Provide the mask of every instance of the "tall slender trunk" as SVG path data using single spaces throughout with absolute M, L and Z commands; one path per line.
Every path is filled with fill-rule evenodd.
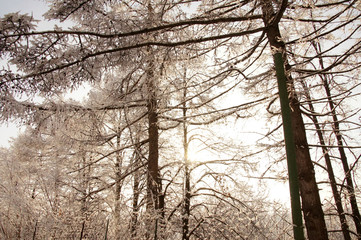
M 337 140 L 337 144 L 340 157 L 345 175 L 346 181 L 346 188 L 348 192 L 352 211 L 352 215 L 358 236 L 358 239 L 361 239 L 361 218 L 354 189 L 352 177 L 344 147 L 342 135 L 340 131 L 340 122 L 338 119 L 335 107 L 335 104 L 333 100 L 327 76 L 319 74 L 323 84 L 326 94 L 328 102 L 329 107 L 332 115 L 333 121 L 333 132 Z M 321 47 L 320 43 L 313 42 L 313 46 L 317 53 L 321 53 Z M 319 63 L 321 68 L 324 69 L 324 63 L 322 58 L 320 56 Z
M 52 190 L 54 193 L 54 195 L 53 202 L 50 202 L 52 208 L 53 214 L 59 215 L 61 212 L 59 195 L 60 185 L 60 171 L 58 166 L 60 166 L 60 162 L 59 157 L 60 156 L 56 155 L 55 169 L 54 176 L 54 185 Z M 58 227 L 54 227 L 54 230 L 51 237 L 54 239 L 58 238 L 57 237 Z
M 82 240 L 83 238 L 85 225 L 85 221 L 83 221 L 80 235 L 79 239 Z
M 86 220 L 87 206 L 87 194 L 89 178 L 89 170 L 87 166 L 87 163 L 85 153 L 84 154 L 82 157 L 82 166 L 84 169 L 82 170 L 81 189 L 82 193 L 81 204 L 81 212 L 83 220 L 84 221 Z
M 189 228 L 190 206 L 190 200 L 191 196 L 190 189 L 190 171 L 189 167 L 188 150 L 189 142 L 188 144 L 188 139 L 187 116 L 187 109 L 186 98 L 187 94 L 186 81 L 186 76 L 184 76 L 183 103 L 183 141 L 184 153 L 185 175 L 184 197 L 184 204 L 183 215 L 182 239 L 185 240 L 189 240 Z
M 132 208 L 131 227 L 131 239 L 137 239 L 137 226 L 138 222 L 139 206 L 138 204 L 140 192 L 139 193 L 140 189 L 139 190 L 140 181 L 139 170 L 136 170 L 133 175 L 133 191 Z M 138 162 L 139 159 L 137 157 L 135 161 Z M 134 163 L 135 164 L 134 168 L 136 168 L 138 166 Z
M 337 188 L 337 184 L 334 173 L 330 155 L 325 143 L 323 135 L 318 119 L 315 115 L 312 115 L 311 118 L 315 126 L 316 130 L 322 150 L 325 159 L 326 165 L 327 170 L 334 199 L 338 215 L 340 220 L 342 232 L 345 240 L 351 240 L 350 231 L 349 233 L 349 228 L 344 210 L 342 204 L 342 199 L 340 194 Z M 308 103 L 309 108 L 311 112 L 315 112 L 314 106 L 313 106 L 311 97 L 309 93 L 309 90 L 304 82 L 302 82 L 303 87 Z
M 121 181 L 121 177 L 122 159 L 121 154 L 118 150 L 116 153 L 115 166 L 115 192 L 114 205 L 115 203 L 114 209 L 115 229 L 115 233 L 116 239 L 120 239 L 121 236 L 120 231 L 121 224 L 120 217 L 120 198 L 122 185 Z M 118 126 L 117 130 L 116 143 L 116 149 L 119 150 L 120 148 L 120 129 Z
M 266 32 L 272 51 L 275 51 L 274 56 L 281 98 L 281 85 L 288 85 L 287 89 L 289 105 L 290 109 L 291 131 L 286 134 L 286 120 L 283 121 L 286 140 L 288 133 L 293 140 L 290 144 L 286 143 L 286 153 L 291 150 L 295 152 L 295 159 L 297 166 L 298 180 L 302 203 L 302 208 L 309 240 L 318 239 L 328 239 L 327 231 L 317 185 L 316 183 L 314 169 L 309 152 L 306 134 L 298 100 L 293 85 L 293 80 L 289 74 L 285 73 L 290 68 L 287 62 L 286 48 L 281 36 L 278 24 L 284 11 L 287 7 L 288 1 L 284 0 L 280 6 L 280 10 L 275 15 L 271 0 L 263 1 L 262 8 L 265 24 L 267 28 Z M 295 229 L 295 239 L 304 239 L 299 230 L 299 229 Z M 297 189 L 290 187 L 291 193 L 296 197 L 296 193 Z M 289 108 L 286 104 L 281 103 L 281 108 Z M 298 181 L 291 179 L 290 175 L 290 181 Z M 276 66 L 282 64 L 285 66 Z M 284 115 L 283 109 L 281 114 Z M 287 146 L 294 144 L 294 146 Z M 297 201 L 297 199 L 292 200 Z
M 293 110 L 291 114 L 296 148 L 296 159 L 298 170 L 298 174 L 300 185 L 300 190 L 302 202 L 302 208 L 304 216 L 307 233 L 309 239 L 328 239 L 327 230 L 325 222 L 317 184 L 316 182 L 314 168 L 311 159 L 308 146 L 305 129 L 302 117 L 298 100 L 294 98 L 290 101 L 290 106 Z
M 158 142 L 159 138 L 158 129 L 157 101 L 156 97 L 153 72 L 152 66 L 149 66 L 148 75 L 148 85 L 149 97 L 147 101 L 148 117 L 148 128 L 149 146 L 149 150 L 147 170 L 147 210 L 150 215 L 150 217 L 155 219 L 151 225 L 155 225 L 153 230 L 154 232 L 154 239 L 157 239 L 157 226 L 158 222 L 157 220 L 158 216 L 157 210 L 159 209 L 159 205 L 160 181 L 158 159 L 159 161 Z
M 159 169 L 159 147 L 158 108 L 155 74 L 154 75 L 155 67 L 155 62 L 154 51 L 151 47 L 147 47 L 147 63 L 146 76 L 148 96 L 147 100 L 148 120 L 149 156 L 148 154 L 147 177 L 147 210 L 150 221 L 148 225 L 147 238 L 151 238 L 152 235 L 154 239 L 158 239 L 159 225 L 161 218 L 161 213 L 164 208 L 164 199 L 161 194 L 161 181 Z M 148 4 L 149 23 L 153 23 L 154 19 L 154 10 L 150 1 Z
M 340 123 L 338 119 L 337 114 L 335 110 L 335 105 L 332 99 L 331 93 L 327 79 L 323 79 L 323 84 L 327 95 L 328 101 L 329 106 L 332 114 L 333 122 L 333 132 L 336 136 L 338 149 L 343 168 L 345 174 L 346 182 L 346 186 L 349 196 L 351 206 L 352 210 L 352 215 L 358 235 L 358 239 L 361 239 L 361 218 L 354 189 L 353 182 L 350 169 L 348 163 L 347 157 L 344 148 L 343 140 L 342 139 L 342 135 L 340 131 Z
M 37 220 L 35 223 L 33 235 L 32 240 L 35 240 L 36 239 L 36 235 L 38 222 Z
M 136 143 L 134 151 L 134 157 L 132 162 L 131 163 L 134 170 L 135 170 L 133 174 L 133 194 L 132 205 L 131 226 L 131 239 L 138 239 L 137 236 L 138 215 L 139 213 L 139 202 L 138 204 L 140 193 L 140 173 L 138 167 L 141 163 L 141 155 L 140 150 L 141 152 L 139 141 L 139 133 L 137 133 L 136 138 Z
M 86 153 L 84 150 L 82 157 L 81 167 L 83 168 L 81 174 L 81 189 L 82 193 L 81 204 L 81 209 L 80 207 L 82 225 L 80 237 L 81 240 L 84 235 L 85 231 L 85 223 L 89 220 L 88 217 L 88 201 L 89 183 L 89 179 L 91 168 L 91 166 L 87 166 L 88 164 Z

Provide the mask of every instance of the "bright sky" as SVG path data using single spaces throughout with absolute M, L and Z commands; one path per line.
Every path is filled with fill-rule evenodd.
M 42 16 L 47 10 L 47 5 L 45 0 L 0 0 L 0 17 L 3 17 L 5 14 L 13 12 L 27 13 L 33 16 L 37 20 L 44 20 Z M 21 131 L 24 127 L 20 128 L 20 127 L 13 123 L 0 124 L 0 147 L 10 147 L 9 141 L 12 138 L 17 136 Z M 288 190 L 288 184 L 284 183 L 276 182 L 272 181 L 273 187 L 268 189 L 271 199 L 280 200 L 285 203 L 288 204 L 289 195 Z M 41 29 L 51 29 L 54 24 L 55 23 L 59 25 L 59 23 L 54 21 L 50 22 L 46 21 L 38 22 L 38 27 Z M 254 180 L 250 181 L 256 185 L 258 181 L 253 179 Z M 193 158 L 197 158 L 197 154 L 194 154 Z
M 34 16 L 36 19 L 40 19 L 42 15 L 46 9 L 46 4 L 44 1 L 40 0 L 10 0 L 12 1 L 6 0 L 0 0 L 0 4 L 1 6 L 0 11 L 0 15 L 2 16 L 7 13 L 20 11 L 22 13 L 29 13 L 29 14 Z
M 33 17 L 38 20 L 42 20 L 42 14 L 46 11 L 47 7 L 45 1 L 39 0 L 0 0 L 0 15 L 2 18 L 5 14 L 14 12 L 27 13 Z M 8 141 L 9 141 L 11 137 L 15 137 L 19 132 L 22 129 L 12 123 L 6 124 L 0 124 L 0 147 L 8 147 L 9 145 Z M 45 28 L 51 26 L 51 23 L 43 22 L 45 23 L 41 23 L 41 27 Z

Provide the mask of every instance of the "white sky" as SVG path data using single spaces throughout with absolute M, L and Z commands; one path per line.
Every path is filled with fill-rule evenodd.
M 14 12 L 27 13 L 33 17 L 38 20 L 43 20 L 42 15 L 47 9 L 47 5 L 46 5 L 45 1 L 39 0 L 0 0 L 0 15 L 2 18 L 5 14 Z M 13 137 L 17 136 L 22 128 L 19 128 L 16 124 L 12 123 L 5 124 L 0 124 L 0 147 L 8 147 L 9 145 L 8 141 Z M 39 23 L 42 28 L 51 27 L 53 24 L 49 22 L 42 22 L 44 23 Z
M 29 15 L 33 15 L 34 17 L 35 18 L 40 20 L 40 19 L 47 8 L 45 1 L 39 0 L 0 0 L 0 4 L 1 6 L 0 11 L 0 15 L 2 16 L 7 13 L 16 12 L 20 11 L 22 13 L 29 13 Z
M 0 17 L 3 17 L 5 14 L 13 12 L 27 13 L 33 17 L 38 20 L 44 20 L 42 16 L 47 10 L 47 3 L 43 0 L 0 0 Z M 6 124 L 0 124 L 0 147 L 9 147 L 9 141 L 12 137 L 16 137 L 22 129 L 12 123 Z M 273 199 L 282 201 L 288 204 L 288 184 L 280 183 L 271 181 L 273 185 L 274 184 L 273 188 L 269 189 L 271 195 Z M 59 23 L 54 21 L 50 22 L 46 21 L 42 21 L 37 25 L 42 29 L 51 29 L 54 23 Z
M 42 15 L 46 12 L 48 8 L 47 4 L 45 0 L 0 0 L 0 17 L 2 17 L 6 14 L 10 13 L 19 12 L 22 14 L 27 14 L 34 17 L 35 20 L 41 20 L 37 25 L 38 29 L 41 30 L 52 29 L 55 24 L 59 25 L 64 25 L 57 21 L 48 21 L 44 19 Z M 0 147 L 9 147 L 9 141 L 12 137 L 16 137 L 25 127 L 20 127 L 13 123 L 9 122 L 10 123 L 0 124 Z M 70 24 L 66 24 L 65 27 Z M 1 68 L 1 61 L 0 66 Z

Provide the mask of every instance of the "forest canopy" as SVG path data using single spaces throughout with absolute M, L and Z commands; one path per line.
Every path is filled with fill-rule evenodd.
M 356 0 L 285 0 L 281 1 L 239 0 L 200 1 L 168 0 L 47 0 L 48 10 L 42 19 L 35 19 L 31 14 L 9 13 L 0 17 L 0 121 L 26 126 L 26 130 L 14 139 L 9 147 L 0 149 L 0 236 L 4 239 L 185 239 L 320 239 L 361 239 L 360 193 L 358 168 L 361 155 L 360 134 L 361 127 L 360 93 L 361 3 Z M 290 206 L 269 196 L 270 189 L 289 182 Z M 39 21 L 57 20 L 62 23 L 50 29 L 38 29 Z

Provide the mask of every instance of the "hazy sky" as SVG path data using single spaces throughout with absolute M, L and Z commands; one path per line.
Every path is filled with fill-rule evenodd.
M 46 11 L 47 7 L 45 1 L 39 0 L 0 0 L 0 17 L 3 17 L 5 14 L 13 12 L 27 13 L 30 15 L 34 16 L 34 18 L 38 20 L 42 20 L 42 14 Z M 13 123 L 7 124 L 0 124 L 0 147 L 8 147 L 8 141 L 11 137 L 15 137 L 18 133 L 20 129 Z M 41 25 L 45 26 L 44 23 Z
M 40 19 L 47 7 L 45 2 L 41 0 L 0 0 L 0 7 L 1 5 L 0 11 L 0 15 L 2 16 L 7 13 L 12 12 L 16 12 L 20 11 L 22 13 L 28 13 L 33 15 L 36 19 Z
M 3 17 L 5 14 L 13 12 L 27 13 L 33 17 L 38 20 L 44 20 L 42 16 L 47 10 L 47 3 L 43 0 L 0 0 L 0 17 Z M 16 137 L 19 133 L 24 127 L 20 128 L 14 123 L 10 123 L 6 124 L 0 124 L 0 147 L 10 147 L 8 142 L 12 137 Z M 288 201 L 289 197 L 288 190 L 288 185 L 285 183 L 274 182 L 274 187 L 268 190 L 273 198 L 278 200 L 280 199 L 287 204 L 289 204 Z M 38 24 L 41 30 L 48 29 L 52 29 L 53 23 L 59 24 L 59 22 L 55 21 L 50 22 L 44 21 Z M 272 192 L 275 191 L 275 193 Z

